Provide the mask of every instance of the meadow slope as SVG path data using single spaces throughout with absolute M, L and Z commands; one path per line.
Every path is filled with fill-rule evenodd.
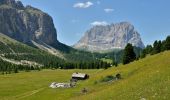
M 112 75 L 117 73 L 121 73 L 123 77 L 123 79 L 112 83 L 108 83 L 96 85 L 92 86 L 94 87 L 89 87 L 90 91 L 92 92 L 85 95 L 81 95 L 73 99 L 86 100 L 141 100 L 169 100 L 170 98 L 170 52 L 168 51 L 169 52 L 164 52 L 153 56 L 149 56 L 144 59 L 139 60 L 124 66 L 125 65 L 122 65 L 116 68 L 112 68 L 99 73 L 91 78 L 90 80 L 92 81 L 97 80 L 107 75 Z
M 170 50 L 156 55 L 149 56 L 144 59 L 139 60 L 134 62 L 127 65 L 119 65 L 119 67 L 113 67 L 106 70 L 49 70 L 45 70 L 37 72 L 22 72 L 17 74 L 5 75 L 0 75 L 0 100 L 65 100 L 69 99 L 74 100 L 138 100 L 142 99 L 151 100 L 169 100 L 170 98 Z M 79 81 L 75 88 L 61 89 L 52 89 L 48 87 L 50 83 L 55 81 L 58 82 L 68 82 L 73 72 L 82 72 L 90 74 L 90 79 L 85 81 Z M 108 75 L 115 75 L 119 72 L 122 76 L 122 79 L 117 81 L 102 83 L 97 83 L 95 82 Z M 87 88 L 88 91 L 87 94 L 82 94 L 81 91 L 83 88 Z

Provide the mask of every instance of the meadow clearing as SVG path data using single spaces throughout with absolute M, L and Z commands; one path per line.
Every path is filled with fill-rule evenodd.
M 134 62 L 127 65 L 120 65 L 117 67 L 112 67 L 108 69 L 82 70 L 77 69 L 73 70 L 49 70 L 51 69 L 46 70 L 29 72 L 21 72 L 17 74 L 0 75 L 0 100 L 65 100 L 69 99 L 76 100 L 138 100 L 142 99 L 151 100 L 169 100 L 170 98 L 170 52 L 168 51 L 156 55 L 150 56 Z M 69 82 L 69 81 L 73 72 L 79 72 L 86 73 L 90 75 L 90 79 L 83 81 L 79 81 L 76 86 L 77 87 L 71 88 L 61 88 L 53 89 L 48 86 L 53 82 Z M 122 79 L 116 81 L 108 82 L 97 82 L 108 75 L 115 75 L 120 72 Z M 82 88 L 86 88 L 88 92 L 85 94 L 81 93 Z

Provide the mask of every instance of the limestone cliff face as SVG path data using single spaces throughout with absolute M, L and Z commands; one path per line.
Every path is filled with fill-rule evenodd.
M 131 43 L 132 45 L 137 47 L 144 48 L 144 45 L 142 41 L 139 33 L 135 30 L 133 25 L 127 22 L 120 22 L 122 23 L 113 24 L 105 26 L 95 26 L 89 30 L 85 33 L 84 37 L 81 38 L 79 42 L 74 45 L 74 48 L 81 49 L 83 49 L 91 51 L 105 51 L 115 49 L 124 49 L 127 44 L 127 43 Z
M 52 18 L 47 14 L 38 9 L 28 6 L 24 7 L 22 3 L 20 1 L 12 0 L 0 0 L 0 32 L 12 38 L 24 43 L 29 44 L 33 41 L 41 42 L 45 43 L 49 45 L 57 44 L 58 42 L 57 37 L 57 33 L 55 28 L 53 22 Z

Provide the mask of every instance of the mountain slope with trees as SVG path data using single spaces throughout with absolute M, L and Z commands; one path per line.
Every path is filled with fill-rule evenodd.
M 147 55 L 146 58 L 124 65 L 120 65 L 117 67 L 112 67 L 105 70 L 100 69 L 90 70 L 91 69 L 85 70 L 74 69 L 72 70 L 47 70 L 37 71 L 26 73 L 28 72 L 23 72 L 18 74 L 8 75 L 0 75 L 0 98 L 6 100 L 14 100 L 18 99 L 25 100 L 54 100 L 54 98 L 57 100 L 61 99 L 68 100 L 66 99 L 77 100 L 106 100 L 110 99 L 123 100 L 138 100 L 142 99 L 151 100 L 161 100 L 163 99 L 168 100 L 170 97 L 169 92 L 170 94 L 170 84 L 169 86 L 170 80 L 170 60 L 169 62 L 170 55 L 170 51 L 166 51 L 153 55 Z M 53 81 L 60 82 L 68 82 L 70 79 L 73 72 L 87 73 L 91 77 L 87 80 L 79 81 L 75 88 L 69 88 L 65 89 L 59 88 L 55 89 L 47 88 Z M 109 81 L 109 83 L 105 78 L 116 76 L 114 75 L 119 74 L 121 75 L 121 79 L 117 80 Z M 84 88 L 88 91 L 85 93 L 81 93 Z

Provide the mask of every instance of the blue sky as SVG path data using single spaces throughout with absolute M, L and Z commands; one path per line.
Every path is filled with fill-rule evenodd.
M 141 37 L 145 45 L 150 44 L 151 44 L 156 40 L 162 40 L 166 38 L 166 36 L 170 35 L 170 0 L 20 0 L 22 1 L 24 5 L 31 5 L 34 7 L 38 8 L 52 16 L 54 21 L 55 26 L 57 30 L 58 39 L 59 41 L 68 45 L 72 45 L 76 43 L 84 34 L 84 32 L 91 28 L 94 25 L 98 24 L 102 24 L 115 23 L 125 21 L 132 23 L 135 27 L 137 31 L 141 34 Z

